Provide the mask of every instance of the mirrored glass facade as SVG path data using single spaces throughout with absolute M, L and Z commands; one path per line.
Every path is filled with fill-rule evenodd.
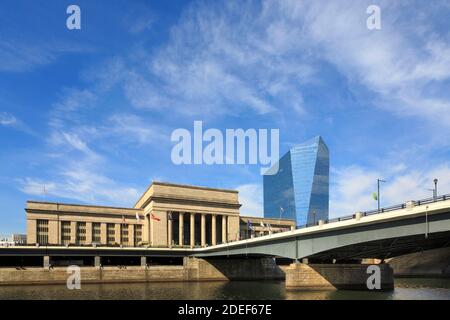
M 324 220 L 328 219 L 329 209 L 329 153 L 328 148 L 321 137 L 317 137 L 293 148 L 282 157 L 278 164 L 279 166 L 277 174 L 263 176 L 264 193 L 264 216 L 268 218 L 277 218 L 292 219 L 296 221 L 297 226 L 301 226 L 307 224 L 311 224 L 320 220 Z

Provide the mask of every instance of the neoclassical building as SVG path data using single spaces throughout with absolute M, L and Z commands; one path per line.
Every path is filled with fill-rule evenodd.
M 239 213 L 240 204 L 238 198 L 238 191 L 158 182 L 153 182 L 132 208 L 85 205 L 31 201 L 27 201 L 27 244 L 51 245 L 108 246 L 192 247 L 209 246 L 292 229 L 296 225 L 293 220 L 248 217 L 241 217 Z

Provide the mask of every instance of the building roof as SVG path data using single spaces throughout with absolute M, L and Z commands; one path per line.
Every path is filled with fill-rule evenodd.
M 191 189 L 200 190 L 211 191 L 224 192 L 236 194 L 239 192 L 237 190 L 225 189 L 206 187 L 191 185 L 183 184 L 179 184 L 164 182 L 153 181 L 147 188 L 144 192 L 136 202 L 134 206 L 136 208 L 138 205 L 142 200 L 144 198 L 149 195 L 148 194 L 149 190 L 154 186 L 162 186 L 175 187 Z

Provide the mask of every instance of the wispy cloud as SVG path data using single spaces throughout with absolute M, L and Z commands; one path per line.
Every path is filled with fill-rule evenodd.
M 1 112 L 0 115 L 0 125 L 7 126 L 13 126 L 17 124 L 18 122 L 18 120 L 14 116 L 10 114 L 5 112 Z
M 236 190 L 239 191 L 239 200 L 242 205 L 240 209 L 240 214 L 245 216 L 249 216 L 262 217 L 263 215 L 263 196 L 262 187 L 257 184 L 245 184 L 237 187 L 236 186 Z
M 148 58 L 149 74 L 142 73 L 147 82 L 139 81 L 128 85 L 129 96 L 137 106 L 153 108 L 157 105 L 171 104 L 178 111 L 177 101 L 192 113 L 196 112 L 222 114 L 228 111 L 251 110 L 259 114 L 266 114 L 278 110 L 291 114 L 296 110 L 300 115 L 313 110 L 315 106 L 305 106 L 303 97 L 306 85 L 318 80 L 320 70 L 316 67 L 324 62 L 328 63 L 348 79 L 351 86 L 362 85 L 376 95 L 373 105 L 400 116 L 425 116 L 431 120 L 449 125 L 448 87 L 450 78 L 450 67 L 448 35 L 431 33 L 433 21 L 420 20 L 420 24 L 411 21 L 407 4 L 381 1 L 382 17 L 382 29 L 378 31 L 368 30 L 366 26 L 366 9 L 371 1 L 314 1 L 288 0 L 281 3 L 277 1 L 263 1 L 261 5 L 251 2 L 242 3 L 228 2 L 216 6 L 196 3 L 184 14 L 179 24 L 172 29 L 170 41 L 156 56 Z M 437 10 L 430 8 L 424 16 L 433 17 Z M 135 97 L 145 97 L 141 102 Z M 448 10 L 448 6 L 442 6 L 442 10 Z
M 34 131 L 21 120 L 19 119 L 15 116 L 7 112 L 0 112 L 0 125 L 3 126 L 15 129 L 31 135 L 35 135 Z
M 144 119 L 133 114 L 127 114 L 123 113 L 121 114 L 114 114 L 109 119 L 110 126 L 111 128 L 110 133 L 118 138 L 123 140 L 128 143 L 137 143 L 139 146 L 151 144 L 159 144 L 163 141 L 169 141 L 169 133 L 164 134 L 165 129 L 161 126 L 146 122 Z
M 94 51 L 91 47 L 77 43 L 59 42 L 52 42 L 36 43 L 31 40 L 26 42 L 22 40 L 7 38 L 3 38 L 0 44 L 0 72 L 26 72 L 35 70 L 37 68 L 53 63 L 62 55 L 66 53 L 84 53 Z
M 52 153 L 48 154 L 52 161 L 51 173 L 45 175 L 45 178 L 35 177 L 27 177 L 18 179 L 21 191 L 27 194 L 41 197 L 53 197 L 76 200 L 86 203 L 101 204 L 108 204 L 124 206 L 129 206 L 133 204 L 138 195 L 137 188 L 125 186 L 123 184 L 109 177 L 109 160 L 91 148 L 88 143 L 75 133 L 61 131 L 63 132 L 54 132 L 50 140 L 49 140 L 52 152 L 57 152 L 57 154 Z
M 123 187 L 115 181 L 103 175 L 91 170 L 80 167 L 71 167 L 61 173 L 61 177 L 56 180 L 31 178 L 29 177 L 19 180 L 22 192 L 44 199 L 47 197 L 54 197 L 75 200 L 86 203 L 105 205 L 131 206 L 135 202 L 139 195 L 138 189 L 130 187 Z

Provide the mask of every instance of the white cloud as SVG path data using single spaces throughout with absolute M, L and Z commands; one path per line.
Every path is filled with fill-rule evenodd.
M 388 172 L 385 177 L 380 174 L 381 171 L 357 166 L 353 166 L 340 169 L 335 172 L 334 177 L 335 183 L 331 184 L 330 217 L 335 217 L 345 215 L 349 215 L 359 211 L 364 211 L 375 210 L 377 207 L 377 201 L 373 200 L 372 193 L 377 191 L 377 178 L 381 178 L 386 179 L 387 183 L 381 183 L 380 192 L 381 207 L 403 203 L 409 200 L 414 200 L 432 197 L 432 191 L 428 189 L 434 188 L 433 179 L 438 177 L 438 194 L 450 194 L 450 164 L 446 163 L 442 165 L 428 170 L 397 170 L 398 168 Z
M 62 172 L 58 180 L 38 179 L 28 177 L 20 181 L 22 192 L 43 198 L 48 197 L 55 197 L 75 200 L 90 204 L 111 205 L 124 206 L 128 207 L 133 205 L 139 195 L 138 189 L 130 187 L 124 187 L 103 175 L 91 170 L 81 167 L 74 166 Z
M 139 146 L 151 144 L 159 144 L 163 141 L 169 141 L 169 134 L 164 134 L 164 129 L 160 126 L 145 121 L 144 119 L 133 114 L 122 114 L 115 114 L 109 118 L 109 133 L 115 136 L 119 139 L 125 140 L 128 143 L 133 143 L 137 142 Z
M 12 126 L 17 124 L 18 122 L 18 120 L 14 116 L 10 114 L 5 112 L 1 112 L 0 115 L 0 125 L 7 126 Z
M 0 112 L 0 125 L 3 126 L 15 129 L 20 131 L 31 135 L 35 135 L 35 132 L 30 128 L 22 121 L 15 116 L 7 112 Z
M 69 125 L 78 124 L 84 124 L 86 119 L 82 117 L 91 109 L 98 98 L 96 94 L 90 90 L 86 89 L 70 88 L 65 88 L 61 94 L 59 101 L 52 106 L 52 111 L 50 117 L 50 126 L 56 129 L 60 128 L 64 128 Z
M 262 187 L 258 184 L 244 184 L 246 185 L 241 185 L 236 188 L 237 191 L 239 191 L 239 200 L 242 205 L 240 209 L 240 214 L 244 216 L 248 216 L 261 217 L 263 216 L 263 194 Z
M 320 80 L 317 68 L 323 61 L 330 63 L 349 80 L 350 85 L 363 85 L 375 94 L 374 105 L 401 116 L 423 116 L 444 124 L 450 124 L 448 93 L 448 82 L 450 78 L 450 47 L 447 34 L 438 34 L 433 27 L 433 16 L 438 9 L 426 9 L 419 24 L 409 10 L 409 4 L 381 1 L 382 19 L 382 29 L 378 31 L 368 30 L 366 25 L 368 1 L 308 1 L 294 0 L 281 2 L 266 0 L 262 4 L 226 2 L 222 5 L 193 4 L 172 30 L 169 42 L 155 57 L 148 57 L 149 73 L 142 71 L 142 79 L 127 84 L 127 92 L 132 103 L 138 106 L 154 109 L 171 108 L 182 113 L 220 114 L 250 110 L 262 115 L 281 109 L 291 116 L 293 111 L 301 115 L 315 106 L 305 106 L 303 99 L 303 84 Z M 439 2 L 445 10 L 445 4 Z
M 36 68 L 53 63 L 62 53 L 78 53 L 91 51 L 93 49 L 78 43 L 60 42 L 56 42 L 36 43 L 32 40 L 27 41 L 4 37 L 0 43 L 0 72 L 26 72 L 34 70 Z
M 49 140 L 53 147 L 62 148 L 67 151 L 73 149 L 92 156 L 94 155 L 94 152 L 87 146 L 86 142 L 81 139 L 78 134 L 69 132 L 60 131 L 56 131 L 52 133 L 52 134 Z

